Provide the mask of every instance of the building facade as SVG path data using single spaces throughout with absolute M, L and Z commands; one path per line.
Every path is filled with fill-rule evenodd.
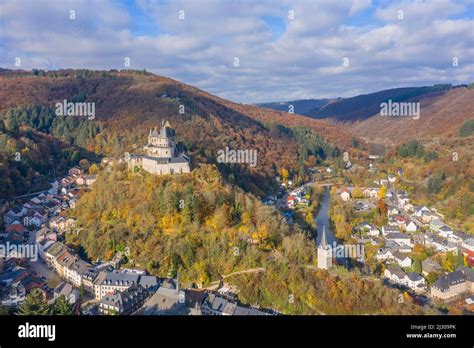
M 329 269 L 332 265 L 332 250 L 330 246 L 327 242 L 326 234 L 325 230 L 325 226 L 323 226 L 321 241 L 320 245 L 318 247 L 317 251 L 318 265 L 317 263 L 318 268 L 323 269 Z
M 188 173 L 191 171 L 190 166 L 190 159 L 183 153 L 179 153 L 176 146 L 175 137 L 175 133 L 168 121 L 162 125 L 162 126 L 159 132 L 156 127 L 149 132 L 148 139 L 148 144 L 143 148 L 146 154 L 142 155 L 131 154 L 126 160 L 129 168 L 130 169 L 140 168 L 152 174 L 159 175 Z

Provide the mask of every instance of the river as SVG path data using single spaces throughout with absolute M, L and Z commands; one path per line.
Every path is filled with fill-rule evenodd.
M 320 245 L 322 233 L 323 229 L 323 225 L 325 228 L 327 241 L 331 246 L 335 240 L 335 237 L 330 225 L 329 211 L 330 195 L 330 188 L 325 186 L 325 190 L 323 195 L 323 199 L 321 203 L 320 209 L 318 213 L 315 218 L 317 226 L 317 233 L 314 237 L 316 241 L 317 245 Z

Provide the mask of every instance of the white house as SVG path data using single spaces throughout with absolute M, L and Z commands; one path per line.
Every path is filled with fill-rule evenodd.
M 470 251 L 470 252 L 474 253 L 474 238 L 468 238 L 462 242 L 462 246 L 466 251 Z
M 443 225 L 438 229 L 439 235 L 445 238 L 447 238 L 453 234 L 454 232 L 451 228 L 445 225 Z
M 5 225 L 6 224 L 10 224 L 18 220 L 19 222 L 21 218 L 27 213 L 27 209 L 26 209 L 22 206 L 18 206 L 11 209 L 6 213 L 5 213 L 3 217 Z
M 399 267 L 395 265 L 390 265 L 384 272 L 384 276 L 394 283 L 401 285 L 406 285 L 407 280 L 406 273 Z
M 346 202 L 350 200 L 351 198 L 351 193 L 349 189 L 345 187 L 341 187 L 337 192 L 340 196 L 343 201 Z
M 416 232 L 418 228 L 416 224 L 412 221 L 410 221 L 406 226 L 406 231 L 409 232 Z
M 418 207 L 414 207 L 414 215 L 419 218 L 421 218 L 424 214 L 429 213 L 431 213 L 431 210 L 425 206 L 416 206 Z
M 406 279 L 406 285 L 410 288 L 414 290 L 416 292 L 421 292 L 425 290 L 426 290 L 426 280 L 420 275 L 416 273 L 412 272 L 411 272 L 407 274 Z
M 385 248 L 381 248 L 377 251 L 376 258 L 379 261 L 384 261 L 388 259 L 392 259 L 393 257 L 392 250 Z
M 392 260 L 396 262 L 399 266 L 404 268 L 411 267 L 412 263 L 412 260 L 406 255 L 399 252 L 394 252 L 392 253 L 393 257 Z
M 433 248 L 437 251 L 442 252 L 450 252 L 448 251 L 454 252 L 458 249 L 456 245 L 457 244 L 452 243 L 447 240 L 431 234 L 432 235 L 427 235 L 425 243 L 426 246 Z
M 379 189 L 375 188 L 367 188 L 363 190 L 363 193 L 365 197 L 373 198 L 377 198 L 378 196 Z
M 362 222 L 355 228 L 358 230 L 366 231 L 369 236 L 377 236 L 381 233 L 380 232 L 377 227 L 373 225 L 366 222 Z
M 389 241 L 393 241 L 400 245 L 414 246 L 413 245 L 411 240 L 411 236 L 403 233 L 391 233 L 386 235 L 386 240 Z
M 439 219 L 432 219 L 430 222 L 430 229 L 435 232 L 436 232 L 445 224 Z
M 400 233 L 400 229 L 396 226 L 386 225 L 382 227 L 382 232 L 384 236 L 385 236 L 392 233 Z

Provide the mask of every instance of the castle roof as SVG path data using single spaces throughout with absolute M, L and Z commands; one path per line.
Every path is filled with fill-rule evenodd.
M 164 139 L 173 137 L 176 134 L 168 121 L 165 122 L 167 123 L 162 124 L 160 131 L 158 131 L 156 126 L 154 129 L 150 129 L 149 137 L 154 137 Z

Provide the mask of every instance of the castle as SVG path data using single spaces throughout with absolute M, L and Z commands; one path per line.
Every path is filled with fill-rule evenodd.
M 174 137 L 175 133 L 167 120 L 165 124 L 164 122 L 159 132 L 156 127 L 150 130 L 148 137 L 148 144 L 143 148 L 147 155 L 142 155 L 130 154 L 126 159 L 129 169 L 140 168 L 152 174 L 158 175 L 190 173 L 190 159 L 183 153 L 178 153 Z

